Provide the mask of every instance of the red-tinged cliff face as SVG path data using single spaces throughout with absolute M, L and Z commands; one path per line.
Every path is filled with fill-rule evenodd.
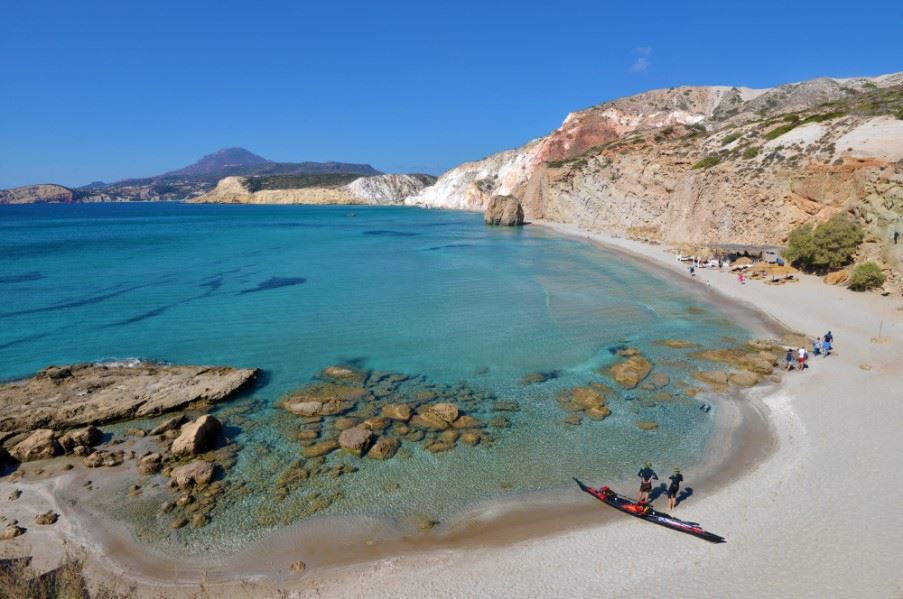
M 512 195 L 522 203 L 527 220 L 542 218 L 667 243 L 735 243 L 782 245 L 792 229 L 800 224 L 823 221 L 841 210 L 857 217 L 867 229 L 864 257 L 874 258 L 898 269 L 902 257 L 887 245 L 895 227 L 903 226 L 903 118 L 903 73 L 868 79 L 821 79 L 764 90 L 719 87 L 677 88 L 647 92 L 570 114 L 557 130 L 522 147 L 454 168 L 408 202 L 415 205 L 481 210 L 494 194 Z

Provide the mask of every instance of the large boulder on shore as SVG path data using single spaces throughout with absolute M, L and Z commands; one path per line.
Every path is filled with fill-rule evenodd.
M 373 445 L 367 455 L 370 458 L 382 460 L 388 459 L 394 456 L 398 449 L 399 445 L 399 441 L 396 439 L 388 437 L 380 437 Z
M 173 442 L 171 446 L 171 453 L 176 456 L 195 455 L 203 452 L 212 447 L 221 429 L 221 422 L 211 415 L 203 415 L 194 421 L 182 426 L 180 434 Z
M 500 226 L 519 226 L 524 224 L 524 213 L 521 204 L 516 198 L 506 195 L 496 195 L 491 198 L 488 203 L 484 212 L 484 222 L 489 225 Z
M 65 453 L 70 454 L 75 453 L 78 447 L 82 447 L 86 450 L 98 444 L 102 439 L 102 430 L 92 425 L 90 425 L 84 428 L 68 432 L 59 437 L 59 444 Z
M 225 399 L 249 384 L 258 373 L 257 369 L 237 369 L 225 367 L 193 366 L 175 366 L 143 362 L 135 364 L 81 364 L 59 367 L 48 367 L 29 379 L 0 384 L 0 430 L 19 433 L 45 428 L 59 430 L 126 419 L 147 417 L 174 410 L 195 402 L 215 402 Z
M 49 429 L 38 429 L 33 432 L 26 438 L 14 446 L 10 452 L 13 457 L 22 462 L 52 458 L 62 452 L 53 431 Z

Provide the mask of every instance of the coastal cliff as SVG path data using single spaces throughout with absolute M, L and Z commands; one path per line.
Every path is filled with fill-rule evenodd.
M 427 175 L 386 174 L 382 175 L 361 177 L 356 175 L 257 177 L 227 177 L 219 181 L 214 190 L 190 201 L 197 203 L 280 204 L 364 204 L 384 205 L 402 204 L 406 199 L 415 195 L 436 179 Z
M 557 130 L 526 145 L 455 167 L 406 203 L 427 207 L 483 210 L 494 195 L 512 195 L 522 203 L 527 219 L 547 219 L 646 240 L 673 243 L 732 243 L 781 245 L 791 230 L 801 224 L 823 221 L 838 212 L 849 212 L 866 226 L 866 240 L 861 254 L 899 268 L 901 256 L 890 242 L 903 214 L 903 73 L 872 78 L 821 79 L 760 90 L 732 87 L 682 87 L 653 91 L 612 101 L 570 114 Z
M 0 204 L 57 203 L 70 203 L 75 201 L 76 195 L 73 190 L 63 186 L 54 184 L 37 184 L 2 190 L 0 190 Z

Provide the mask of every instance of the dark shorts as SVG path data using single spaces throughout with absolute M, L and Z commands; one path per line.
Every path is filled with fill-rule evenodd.
M 640 488 L 640 492 L 651 492 L 652 488 L 652 485 L 651 481 L 649 482 L 641 482 Z
M 679 491 L 679 487 L 675 486 L 670 486 L 667 491 L 667 496 L 670 498 L 675 498 Z

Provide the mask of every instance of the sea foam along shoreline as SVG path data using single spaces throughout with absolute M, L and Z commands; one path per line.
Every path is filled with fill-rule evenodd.
M 315 589 L 323 596 L 360 595 L 365 587 L 369 596 L 457 596 L 479 594 L 498 596 L 568 596 L 585 591 L 615 592 L 619 596 L 646 596 L 666 586 L 670 595 L 703 597 L 748 596 L 790 597 L 813 596 L 899 596 L 903 585 L 897 562 L 903 548 L 903 521 L 896 517 L 895 499 L 903 489 L 903 477 L 895 475 L 903 469 L 898 400 L 903 383 L 903 315 L 900 298 L 886 298 L 823 285 L 816 277 L 803 276 L 799 283 L 777 287 L 754 282 L 741 286 L 731 274 L 703 272 L 693 279 L 734 301 L 748 303 L 793 329 L 817 336 L 831 328 L 837 341 L 836 355 L 815 362 L 806 373 L 790 373 L 783 384 L 764 399 L 779 443 L 775 452 L 744 476 L 704 497 L 693 498 L 692 516 L 729 537 L 726 545 L 714 546 L 623 518 L 603 528 L 595 527 L 500 548 L 408 556 L 330 573 L 314 573 L 298 588 Z M 569 224 L 541 223 L 550 228 L 658 263 L 677 272 L 686 272 L 664 248 L 587 232 Z

